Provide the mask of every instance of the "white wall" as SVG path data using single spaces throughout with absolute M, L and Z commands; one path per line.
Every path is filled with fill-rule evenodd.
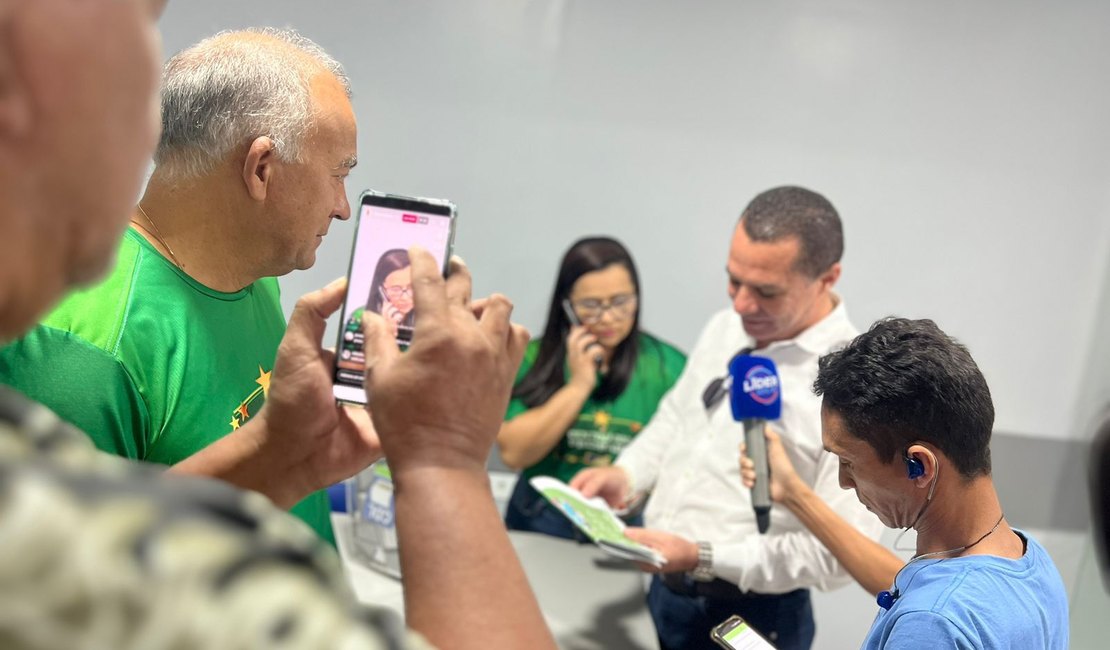
M 728 235 L 741 209 L 754 194 L 776 184 L 799 183 L 823 192 L 837 205 L 846 223 L 848 249 L 842 288 L 858 326 L 890 313 L 931 318 L 968 343 L 993 387 L 1000 431 L 1059 439 L 1089 437 L 1092 416 L 1110 393 L 1110 185 L 1110 82 L 1110 3 L 1100 1 L 779 2 L 627 0 L 378 0 L 311 2 L 296 0 L 174 0 L 162 22 L 168 53 L 221 29 L 257 25 L 294 26 L 344 62 L 355 86 L 361 163 L 350 178 L 352 200 L 363 187 L 454 199 L 461 208 L 457 245 L 474 270 L 477 292 L 503 291 L 516 301 L 518 319 L 537 330 L 562 250 L 581 234 L 608 233 L 625 240 L 642 266 L 646 326 L 684 347 L 690 346 L 709 313 L 726 305 L 724 266 Z M 854 587 L 821 599 L 821 647 L 847 647 L 861 638 L 874 606 Z M 336 224 L 314 269 L 284 278 L 285 303 L 345 272 L 353 226 Z
M 452 198 L 461 208 L 457 246 L 473 267 L 478 292 L 503 291 L 517 302 L 519 320 L 538 330 L 558 258 L 570 241 L 586 233 L 609 232 L 627 241 L 643 269 L 647 326 L 682 346 L 690 346 L 707 315 L 725 304 L 723 267 L 729 232 L 738 213 L 754 193 L 780 183 L 802 183 L 827 194 L 843 214 L 849 239 L 843 290 L 859 326 L 889 313 L 931 317 L 969 344 L 995 390 L 999 430 L 1049 437 L 1078 436 L 1076 423 L 1060 415 L 1075 399 L 1093 332 L 1098 276 L 1110 245 L 1110 131 L 1103 126 L 1110 111 L 1110 2 L 810 2 L 502 0 L 308 3 L 297 0 L 171 2 L 163 22 L 167 52 L 175 51 L 218 29 L 263 24 L 295 27 L 324 45 L 346 65 L 355 85 L 362 162 L 351 178 L 351 195 L 366 187 Z M 285 279 L 286 300 L 345 272 L 352 226 L 334 228 L 315 269 Z

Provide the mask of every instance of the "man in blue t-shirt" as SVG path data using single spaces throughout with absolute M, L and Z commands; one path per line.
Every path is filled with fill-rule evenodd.
M 840 458 L 840 484 L 855 491 L 860 501 L 889 527 L 917 529 L 917 554 L 897 574 L 889 591 L 878 594 L 879 612 L 864 643 L 864 649 L 919 647 L 1061 649 L 1068 647 L 1068 605 L 1061 578 L 1046 550 L 1027 534 L 1009 527 L 991 479 L 989 444 L 995 413 L 986 381 L 965 347 L 943 333 L 931 320 L 891 319 L 878 322 L 840 351 L 821 357 L 814 389 L 822 397 L 822 434 L 825 447 Z

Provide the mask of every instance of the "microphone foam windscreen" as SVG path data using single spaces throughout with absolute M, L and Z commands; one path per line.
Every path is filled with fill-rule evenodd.
M 781 388 L 776 366 L 770 358 L 746 355 L 734 358 L 729 365 L 729 371 L 732 378 L 730 400 L 734 420 L 756 419 L 773 420 L 779 419 L 781 415 Z

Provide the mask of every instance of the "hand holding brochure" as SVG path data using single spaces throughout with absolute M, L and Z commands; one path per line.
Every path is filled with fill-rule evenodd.
M 630 539 L 624 535 L 625 525 L 602 499 L 596 497 L 588 499 L 577 490 L 557 479 L 549 477 L 538 476 L 530 479 L 530 484 L 546 499 L 551 503 L 579 529 L 605 552 L 620 558 L 662 567 L 666 561 L 664 557 L 654 550 Z

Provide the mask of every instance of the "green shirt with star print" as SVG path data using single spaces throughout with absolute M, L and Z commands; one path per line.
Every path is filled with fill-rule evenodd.
M 30 333 L 0 350 L 0 383 L 7 384 L 48 407 L 91 437 L 99 449 L 119 456 L 168 465 L 181 461 L 242 425 L 262 408 L 269 389 L 270 374 L 285 325 L 276 278 L 265 278 L 231 294 L 204 287 L 174 265 L 134 230 L 128 230 L 121 244 L 115 266 L 101 283 L 69 296 Z M 319 491 L 291 509 L 329 543 L 334 544 L 327 494 Z
M 624 447 L 648 423 L 662 398 L 677 380 L 685 364 L 686 356 L 676 348 L 646 333 L 640 333 L 638 359 L 627 387 L 615 400 L 598 400 L 591 396 L 584 404 L 576 420 L 553 449 L 537 463 L 523 470 L 522 479 L 537 476 L 551 476 L 568 483 L 583 468 L 609 465 Z M 538 355 L 540 340 L 534 340 L 529 343 L 516 379 L 518 384 L 531 369 Z M 509 405 L 505 419 L 509 420 L 529 409 L 520 398 L 513 398 Z

